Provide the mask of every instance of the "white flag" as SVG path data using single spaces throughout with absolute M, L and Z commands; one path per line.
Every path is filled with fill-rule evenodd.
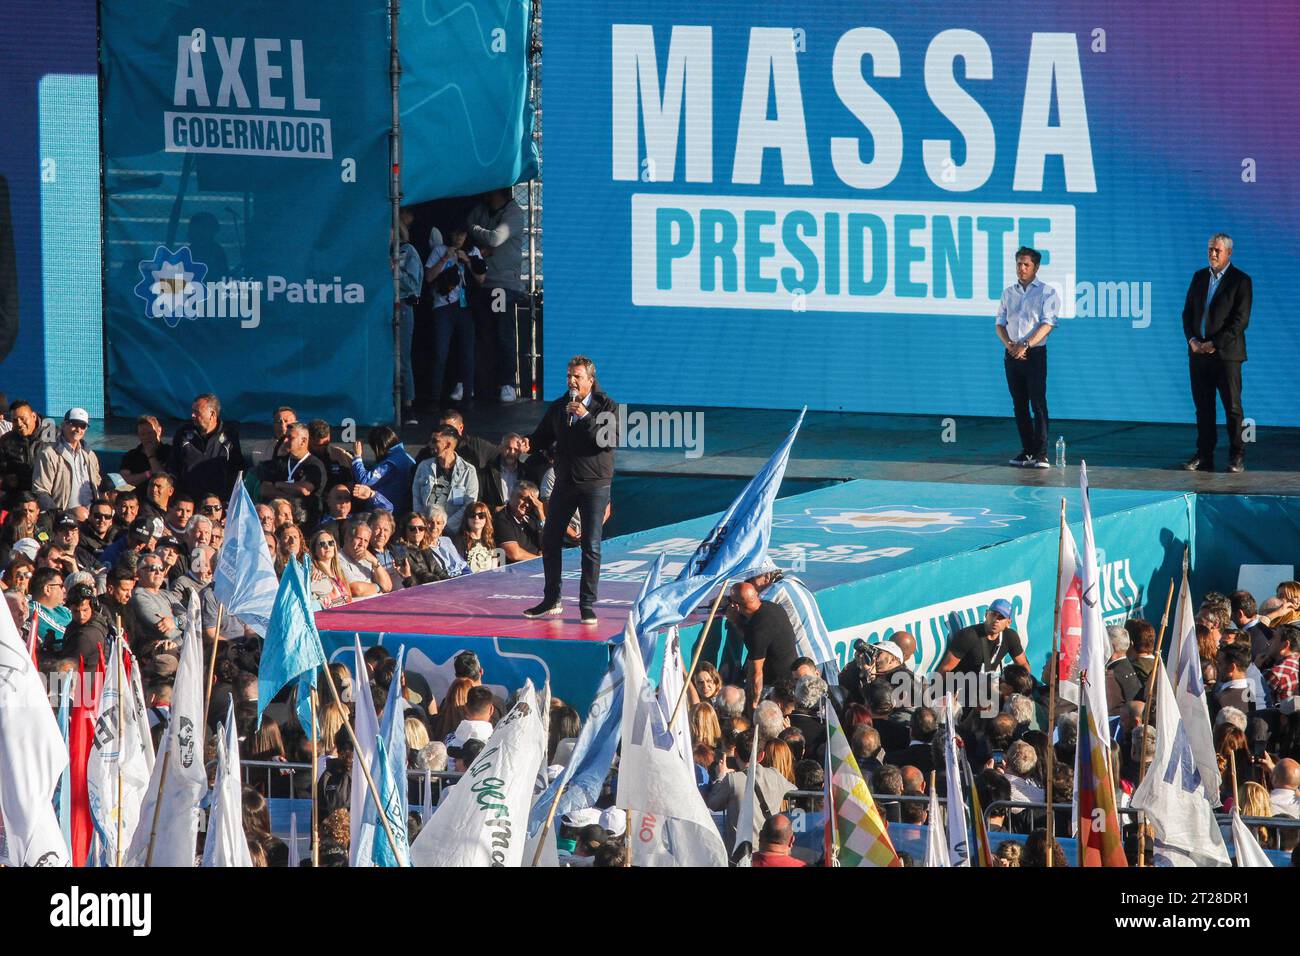
M 944 748 L 947 804 L 948 811 L 946 828 L 949 866 L 969 866 L 969 839 L 966 822 L 964 797 L 961 784 L 962 779 L 958 756 L 958 741 L 955 729 L 954 713 L 956 706 L 955 698 L 950 694 L 943 702 L 944 730 Z
M 217 739 L 218 763 L 215 784 L 211 794 L 209 817 L 202 863 L 203 867 L 253 867 L 252 861 L 243 827 L 242 782 L 238 737 L 235 725 L 232 698 L 225 724 Z
M 637 638 L 628 622 L 622 646 L 625 685 L 618 784 L 617 805 L 628 810 L 628 828 L 633 864 L 644 865 L 651 859 L 676 866 L 727 866 L 727 854 L 722 838 L 696 786 L 692 770 L 682 762 L 675 739 L 667 727 L 653 687 L 648 682 Z M 663 826 L 644 827 L 646 822 L 657 822 L 659 818 L 669 818 Z
M 533 800 L 534 783 L 542 757 L 542 726 L 535 693 L 529 683 L 520 695 L 516 704 L 500 723 L 464 775 L 446 792 L 435 814 L 420 832 L 410 849 L 411 865 L 422 867 L 517 867 L 532 862 L 524 859 L 528 816 Z
M 362 760 L 373 775 L 377 764 L 378 750 L 376 742 L 380 732 L 378 719 L 369 682 L 369 674 L 358 634 L 354 644 L 355 659 L 353 681 L 354 713 L 354 729 L 357 746 L 352 765 L 350 812 L 350 867 L 371 867 L 373 849 L 376 833 L 379 828 L 378 811 L 361 766 Z
M 197 596 L 191 591 L 187 627 L 176 673 L 169 720 L 141 808 L 138 825 L 126 859 L 128 866 L 145 866 L 149 858 L 148 848 L 152 832 L 154 844 L 151 864 L 156 867 L 193 867 L 195 858 L 197 835 L 202 819 L 201 802 L 209 784 L 203 758 L 204 734 L 204 677 L 200 614 Z
M 1168 659 L 1178 709 L 1200 777 L 1203 793 L 1213 807 L 1221 806 L 1220 791 L 1221 784 L 1201 669 L 1199 649 L 1196 638 L 1196 625 L 1189 584 L 1185 556 L 1182 578 L 1174 621 L 1173 637 L 1174 643 Z M 1158 695 L 1156 706 L 1160 706 Z
M 681 695 L 685 685 L 685 670 L 681 653 L 678 628 L 674 626 L 669 631 L 663 657 L 663 663 L 658 692 L 660 707 L 666 723 L 671 717 L 680 698 L 682 702 L 672 727 L 674 741 L 680 755 L 694 777 L 694 766 L 692 740 L 689 719 L 689 700 Z
M 139 681 L 139 663 L 130 657 L 120 634 L 112 645 L 106 645 L 108 654 L 104 687 L 101 694 L 87 770 L 87 787 L 90 810 L 107 865 L 117 866 L 119 823 L 121 832 L 123 862 L 138 825 L 142 806 L 153 768 L 153 752 L 146 711 Z M 129 660 L 132 672 L 131 678 L 125 674 Z
M 1155 683 L 1155 755 L 1131 801 L 1132 806 L 1147 811 L 1147 819 L 1155 828 L 1154 858 L 1157 866 L 1230 866 L 1227 850 L 1211 806 L 1204 794 L 1202 782 L 1185 729 L 1176 709 L 1164 704 L 1172 699 L 1173 692 L 1165 668 L 1157 663 Z
M 948 867 L 952 865 L 942 823 L 943 819 L 937 793 L 937 788 L 931 785 L 929 796 L 929 811 L 927 821 L 927 843 L 924 864 L 926 868 L 941 867 Z
M 3 838 L 0 842 L 0 861 L 13 866 L 70 866 L 70 853 L 52 804 L 56 785 L 69 763 L 68 750 L 52 710 L 45 686 L 9 613 L 0 613 L 0 820 L 3 824 Z
M 754 811 L 758 757 L 758 728 L 754 728 L 751 750 L 748 758 L 745 788 L 738 818 L 741 823 L 737 826 L 735 844 L 732 849 L 737 866 L 746 867 L 752 866 L 752 856 L 754 849 L 752 842 L 752 826 L 745 823 L 754 819 Z M 737 858 L 736 854 L 743 845 L 746 851 Z
M 1239 812 L 1234 805 L 1231 815 L 1231 828 L 1235 846 L 1237 867 L 1272 867 L 1273 865 L 1250 830 L 1244 823 Z

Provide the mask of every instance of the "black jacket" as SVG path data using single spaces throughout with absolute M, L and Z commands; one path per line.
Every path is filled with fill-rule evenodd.
M 593 388 L 588 407 L 588 415 L 570 425 L 566 408 L 570 401 L 568 391 L 551 403 L 538 426 L 529 438 L 531 450 L 540 450 L 555 445 L 555 483 L 610 483 L 614 469 L 614 449 L 618 440 L 616 418 L 618 406 L 607 394 Z
M 169 470 L 177 479 L 178 488 L 196 496 L 213 492 L 225 500 L 230 494 L 236 477 L 245 469 L 245 463 L 236 426 L 223 420 L 210 435 L 203 436 L 192 422 L 181 426 L 173 439 Z
M 1231 264 L 1223 274 L 1214 297 L 1210 304 L 1208 319 L 1208 336 L 1202 336 L 1202 317 L 1209 288 L 1210 272 L 1209 267 L 1196 271 L 1190 283 L 1183 312 L 1184 339 L 1203 341 L 1206 337 L 1214 343 L 1215 355 L 1222 361 L 1241 362 L 1247 361 L 1245 331 L 1249 322 L 1252 302 L 1252 282 L 1248 275 Z
M 39 428 L 29 436 L 22 436 L 15 427 L 0 437 L 0 479 L 6 494 L 12 491 L 31 491 L 35 452 L 39 450 L 41 443 L 39 439 Z
M 336 809 L 349 809 L 351 800 L 351 763 L 335 757 L 327 760 L 326 767 L 318 782 L 318 814 L 322 820 Z

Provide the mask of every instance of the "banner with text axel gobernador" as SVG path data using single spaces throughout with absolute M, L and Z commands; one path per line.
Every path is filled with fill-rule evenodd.
M 393 373 L 392 284 L 388 255 L 389 222 L 387 129 L 390 123 L 387 4 L 380 0 L 333 3 L 178 0 L 161 6 L 106 0 L 102 10 L 109 398 L 114 414 L 151 413 L 183 417 L 196 393 L 217 392 L 228 418 L 266 420 L 275 407 L 289 402 L 307 418 L 372 422 L 391 418 Z

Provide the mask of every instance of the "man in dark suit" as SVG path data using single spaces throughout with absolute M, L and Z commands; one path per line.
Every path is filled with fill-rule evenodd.
M 1188 342 L 1191 386 L 1197 421 L 1197 453 L 1182 466 L 1188 471 L 1213 471 L 1213 452 L 1217 441 L 1215 393 L 1221 398 L 1225 413 L 1229 438 L 1229 472 L 1244 471 L 1244 449 L 1242 440 L 1241 369 L 1246 359 L 1245 331 L 1249 322 L 1252 300 L 1251 278 L 1239 269 L 1231 268 L 1232 238 L 1220 232 L 1210 238 L 1208 249 L 1209 267 L 1195 273 L 1188 289 L 1183 314 L 1184 336 Z
M 583 356 L 574 356 L 567 366 L 568 392 L 551 403 L 533 434 L 523 440 L 523 452 L 555 446 L 555 485 L 548 503 L 542 550 L 545 586 L 542 602 L 524 612 L 524 617 L 535 618 L 561 614 L 562 552 L 565 530 L 575 513 L 581 514 L 581 576 L 579 606 L 582 625 L 597 625 L 596 609 L 603 521 L 609 501 L 614 468 L 614 451 L 618 441 L 616 403 L 597 387 L 594 362 Z

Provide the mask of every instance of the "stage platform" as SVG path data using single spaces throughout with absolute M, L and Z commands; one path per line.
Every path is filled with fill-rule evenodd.
M 776 500 L 769 554 L 777 566 L 803 580 L 815 594 L 841 663 L 847 662 L 854 639 L 878 640 L 904 628 L 918 638 L 916 666 L 924 672 L 937 664 L 952 627 L 977 623 L 993 599 L 1009 599 L 1030 661 L 1037 669 L 1048 654 L 1053 613 L 1060 499 L 1064 496 L 1076 539 L 1081 541 L 1079 489 L 922 482 L 858 480 Z M 348 647 L 357 635 L 364 644 L 404 645 L 424 656 L 414 663 L 438 694 L 450 681 L 451 657 L 464 647 L 478 651 L 504 688 L 550 679 L 557 694 L 577 706 L 587 703 L 608 657 L 607 642 L 619 635 L 647 571 L 660 554 L 665 556 L 664 575 L 674 576 L 717 520 L 711 515 L 610 539 L 604 544 L 597 626 L 582 626 L 577 615 L 578 552 L 566 551 L 564 613 L 554 618 L 527 620 L 521 612 L 539 600 L 543 583 L 540 560 L 424 586 L 319 613 L 316 618 L 328 651 Z M 1091 497 L 1101 573 L 1103 616 L 1109 625 L 1136 615 L 1158 620 L 1171 584 L 1179 576 L 1184 547 L 1193 547 L 1194 589 L 1233 590 L 1259 565 L 1271 566 L 1272 582 L 1292 576 L 1294 555 L 1300 552 L 1300 501 L 1276 496 L 1209 496 L 1100 488 L 1094 483 Z M 706 607 L 682 627 L 684 648 L 693 649 Z

